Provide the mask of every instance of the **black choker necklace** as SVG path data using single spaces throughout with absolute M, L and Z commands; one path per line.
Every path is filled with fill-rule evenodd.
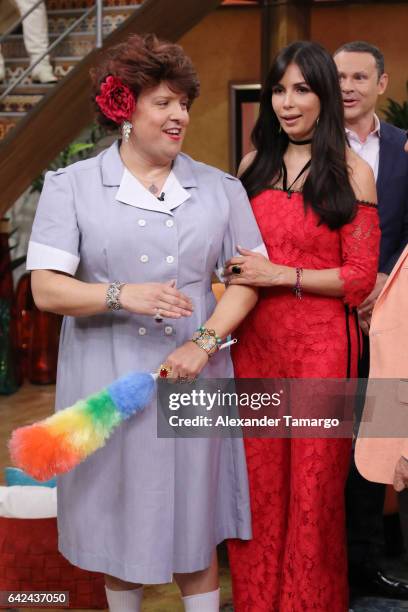
M 301 140 L 292 140 L 292 139 L 288 137 L 288 139 L 291 144 L 298 145 L 307 145 L 312 143 L 312 139 L 305 140 L 299 141 Z

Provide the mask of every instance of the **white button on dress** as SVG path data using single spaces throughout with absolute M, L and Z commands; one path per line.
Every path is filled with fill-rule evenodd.
M 174 262 L 174 257 L 170 255 L 166 257 L 166 262 L 170 264 Z
M 146 226 L 146 220 L 144 219 L 140 219 L 138 220 L 138 224 L 141 228 L 142 227 Z
M 146 333 L 146 328 L 142 327 L 140 327 L 138 331 L 139 335 L 144 336 Z
M 166 221 L 166 226 L 170 228 L 174 226 L 174 221 L 170 219 L 169 219 L 167 220 Z
M 173 330 L 172 326 L 165 326 L 164 331 L 166 335 L 170 335 L 172 334 Z
M 142 256 L 141 254 L 140 260 L 142 263 L 146 263 L 150 260 L 149 259 L 148 255 L 144 254 Z

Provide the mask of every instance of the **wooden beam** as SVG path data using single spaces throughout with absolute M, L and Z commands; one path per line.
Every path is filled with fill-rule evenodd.
M 88 55 L 26 115 L 0 144 L 0 216 L 10 207 L 52 160 L 92 122 L 93 116 L 89 71 L 96 61 L 101 51 L 96 49 Z M 207 14 L 214 10 L 221 4 L 221 0 L 202 0 L 195 2 L 188 0 L 177 0 L 177 8 L 173 0 L 145 0 L 144 4 L 135 10 L 133 15 L 127 20 L 104 41 L 105 48 L 118 43 L 132 33 L 143 33 L 154 32 L 157 36 L 174 42 L 194 26 Z
M 262 16 L 261 53 L 261 69 L 262 81 L 264 81 L 273 60 L 280 49 L 297 40 L 308 40 L 310 37 L 310 14 L 311 0 L 261 0 Z

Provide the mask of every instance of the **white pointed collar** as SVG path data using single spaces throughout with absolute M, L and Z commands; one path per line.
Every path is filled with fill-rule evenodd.
M 371 132 L 370 132 L 369 136 L 376 136 L 380 137 L 381 133 L 381 124 L 379 119 L 377 115 L 374 112 L 374 126 Z M 351 129 L 346 127 L 345 130 L 346 134 L 352 138 L 353 138 L 358 141 L 361 142 L 359 137 L 356 133 L 356 132 Z
M 116 199 L 126 204 L 148 210 L 165 213 L 172 215 L 171 211 L 183 203 L 190 198 L 190 193 L 181 185 L 173 171 L 170 172 L 162 189 L 165 195 L 163 201 L 159 201 L 156 196 L 143 186 L 141 182 L 125 167 L 123 173 L 119 188 L 116 194 Z

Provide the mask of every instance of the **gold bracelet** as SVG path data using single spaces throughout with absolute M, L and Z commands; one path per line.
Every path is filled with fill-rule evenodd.
M 222 340 L 216 333 L 214 329 L 208 329 L 203 326 L 200 326 L 193 335 L 192 340 L 198 346 L 204 350 L 210 358 L 214 354 L 219 350 L 219 346 L 222 342 Z

